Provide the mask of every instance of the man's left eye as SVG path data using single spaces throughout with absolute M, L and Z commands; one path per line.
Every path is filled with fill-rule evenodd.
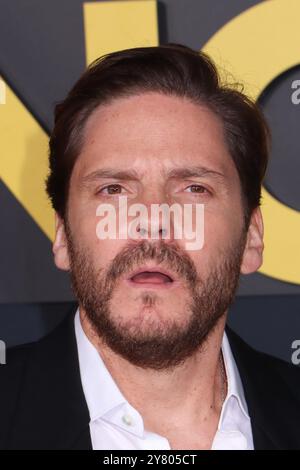
M 194 184 L 189 186 L 185 189 L 191 188 L 192 190 L 191 192 L 198 194 L 209 193 L 209 192 L 205 187 L 201 185 L 196 185 Z

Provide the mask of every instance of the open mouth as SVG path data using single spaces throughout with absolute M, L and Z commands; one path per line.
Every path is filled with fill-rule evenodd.
M 173 276 L 169 273 L 163 270 L 163 271 L 158 268 L 149 269 L 141 269 L 133 273 L 129 279 L 128 279 L 132 284 L 137 285 L 148 285 L 150 284 L 159 286 L 163 286 L 173 284 L 174 280 Z

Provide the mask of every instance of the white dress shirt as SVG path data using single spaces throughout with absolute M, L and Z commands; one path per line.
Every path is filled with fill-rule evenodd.
M 83 330 L 78 309 L 75 316 L 75 328 L 82 385 L 90 416 L 90 431 L 93 450 L 116 450 L 120 449 L 133 450 L 171 450 L 168 439 L 155 433 L 147 431 L 144 427 L 142 416 L 125 398 L 118 387 L 97 350 L 89 340 Z M 217 429 L 211 449 L 253 450 L 253 440 L 250 420 L 240 377 L 234 360 L 225 331 L 222 342 L 222 350 L 227 378 L 227 396 L 223 404 Z

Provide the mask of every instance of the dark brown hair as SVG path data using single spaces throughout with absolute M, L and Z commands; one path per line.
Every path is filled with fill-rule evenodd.
M 261 187 L 267 166 L 269 150 L 269 130 L 262 113 L 257 105 L 244 95 L 238 86 L 222 84 L 216 67 L 207 55 L 179 44 L 171 43 L 154 47 L 143 47 L 124 50 L 105 55 L 94 61 L 83 74 L 71 90 L 64 101 L 57 104 L 55 108 L 55 124 L 50 138 L 49 160 L 50 172 L 46 182 L 47 192 L 51 200 L 53 207 L 63 219 L 66 215 L 69 182 L 74 165 L 83 145 L 83 131 L 87 120 L 93 111 L 100 105 L 115 99 L 144 92 L 151 91 L 188 98 L 194 102 L 205 105 L 213 111 L 223 122 L 225 137 L 229 152 L 237 169 L 240 179 L 247 227 L 253 209 L 260 205 Z

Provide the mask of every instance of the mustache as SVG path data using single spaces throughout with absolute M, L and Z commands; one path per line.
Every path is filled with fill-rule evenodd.
M 153 261 L 158 264 L 162 264 L 167 268 L 173 271 L 180 277 L 187 281 L 191 286 L 195 286 L 198 281 L 198 276 L 196 268 L 193 262 L 183 249 L 174 245 L 168 244 L 161 240 L 157 242 L 149 242 L 148 240 L 144 240 L 132 246 L 131 244 L 125 246 L 116 256 L 112 261 L 110 266 L 107 271 L 106 276 L 111 282 L 115 282 L 124 274 L 128 273 L 148 261 Z

